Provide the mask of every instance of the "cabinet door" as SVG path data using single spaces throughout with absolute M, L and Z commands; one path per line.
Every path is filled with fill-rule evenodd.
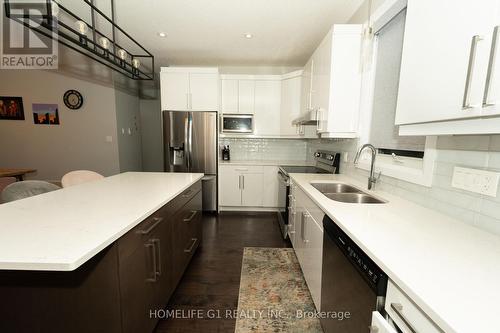
M 190 109 L 194 111 L 218 111 L 218 103 L 219 93 L 218 84 L 219 86 L 218 74 L 212 73 L 190 73 Z
M 238 80 L 228 79 L 222 79 L 221 82 L 221 109 L 223 113 L 238 113 Z
M 304 228 L 304 218 L 305 210 L 296 196 L 297 201 L 296 202 L 296 206 L 295 213 L 296 211 L 295 220 L 295 241 L 294 248 L 297 258 L 302 269 L 304 272 L 304 254 L 305 244 L 303 240 Z
M 450 6 L 450 2 L 427 0 L 409 0 L 407 10 L 396 117 L 396 124 L 407 124 L 475 117 L 481 115 L 483 93 L 485 84 L 491 37 L 488 37 L 495 25 L 495 16 L 498 1 L 494 0 L 460 1 L 460 5 Z M 468 99 L 466 94 L 468 77 L 471 72 Z M 476 55 L 472 55 L 474 46 L 476 46 Z M 479 35 L 482 39 L 474 38 Z
M 374 311 L 372 314 L 371 328 L 371 332 L 382 333 L 395 333 L 397 332 L 382 316 L 378 311 Z
M 238 107 L 239 113 L 244 114 L 254 114 L 255 92 L 255 80 L 239 80 L 238 85 Z
M 292 121 L 300 116 L 301 112 L 301 97 L 302 79 L 300 76 L 293 78 L 282 80 L 281 108 L 280 123 L 280 135 L 298 135 L 297 126 L 292 125 Z
M 483 115 L 500 115 L 500 3 L 498 3 L 498 8 L 497 10 L 495 27 L 493 29 L 492 40 L 490 52 L 490 58 L 488 66 L 488 71 L 487 84 L 485 88 L 485 92 L 483 98 L 484 107 L 483 111 Z
M 170 273 L 172 277 L 174 286 L 176 286 L 180 280 L 194 253 L 201 242 L 201 218 L 202 192 L 200 192 L 183 207 L 182 207 L 172 219 L 173 227 L 173 236 L 174 234 L 173 243 L 172 258 L 173 264 L 172 269 Z
M 156 324 L 156 320 L 148 316 L 151 309 L 158 309 L 156 292 L 158 287 L 157 264 L 157 255 L 154 243 L 150 240 L 146 240 L 130 251 L 129 255 L 120 258 L 119 273 L 120 278 L 121 302 L 123 327 L 125 333 L 146 332 L 151 332 L 154 328 Z
M 262 207 L 263 203 L 263 173 L 246 173 L 242 175 L 242 189 L 241 204 L 246 207 Z
M 263 184 L 265 184 L 265 190 L 262 194 L 263 198 L 263 207 L 270 207 L 274 208 L 279 206 L 278 200 L 278 196 L 280 176 L 278 174 L 278 166 L 264 166 L 264 173 L 263 178 L 264 176 Z
M 297 222 L 296 199 L 295 195 L 296 191 L 296 185 L 292 183 L 290 186 L 290 190 L 289 207 L 288 215 L 289 221 L 288 235 L 293 247 L 295 248 L 296 246 L 296 238 Z
M 257 80 L 255 83 L 255 134 L 264 135 L 280 135 L 280 123 L 281 89 L 281 81 L 262 80 L 262 81 Z
M 323 241 L 323 229 L 312 217 L 308 211 L 306 211 L 303 217 L 303 228 L 302 241 L 304 242 L 303 259 L 303 272 L 314 303 L 318 311 L 320 311 L 321 297 L 321 288 Z
M 235 169 L 237 168 L 230 166 L 220 166 L 219 171 L 219 181 L 220 185 L 219 202 L 221 206 L 241 206 L 242 202 L 241 183 L 241 173 Z
M 317 110 L 319 119 L 317 131 L 321 133 L 327 132 L 327 121 L 328 113 L 330 110 L 329 106 L 330 96 L 331 59 L 332 37 L 331 31 L 324 39 L 313 55 L 314 67 L 314 71 L 312 75 L 312 87 L 311 102 L 313 109 Z
M 302 78 L 301 95 L 301 114 L 305 114 L 311 110 L 312 108 L 311 94 L 312 90 L 312 76 L 314 69 L 314 59 L 311 57 L 305 66 L 303 70 Z
M 165 72 L 160 73 L 161 87 L 161 98 L 162 110 L 181 111 L 189 110 L 189 73 Z

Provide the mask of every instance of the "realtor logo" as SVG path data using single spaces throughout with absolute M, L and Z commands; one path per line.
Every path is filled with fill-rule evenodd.
M 54 1 L 40 0 L 31 0 L 27 1 L 17 0 L 0 0 L 1 6 L 0 10 L 1 20 L 0 25 L 2 28 L 0 47 L 1 45 L 0 54 L 1 59 L 0 64 L 0 69 L 58 69 L 58 51 L 57 34 L 58 22 L 57 17 L 58 9 Z

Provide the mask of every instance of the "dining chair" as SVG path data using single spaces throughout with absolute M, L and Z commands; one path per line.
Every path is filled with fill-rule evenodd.
M 64 175 L 61 181 L 63 189 L 64 188 L 88 182 L 99 180 L 105 178 L 105 177 L 100 174 L 93 171 L 85 170 L 78 170 L 76 171 L 72 171 Z
M 60 187 L 51 183 L 43 181 L 33 180 L 23 181 L 13 183 L 4 188 L 1 194 L 1 199 L 3 203 L 5 203 L 22 199 L 53 191 L 60 189 Z
M 0 180 L 0 193 L 9 185 L 17 181 L 15 177 L 1 177 Z

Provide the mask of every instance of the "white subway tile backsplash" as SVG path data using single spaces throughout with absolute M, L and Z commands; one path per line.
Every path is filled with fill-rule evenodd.
M 462 136 L 440 137 L 438 141 L 438 152 L 435 167 L 432 187 L 430 188 L 383 176 L 377 185 L 378 189 L 397 195 L 421 205 L 438 211 L 464 222 L 490 232 L 500 235 L 500 187 L 496 198 L 487 197 L 451 187 L 454 166 L 493 170 L 500 170 L 500 135 L 495 136 Z M 366 181 L 368 172 L 354 167 L 352 163 L 358 144 L 358 140 L 345 140 L 341 141 L 327 140 L 308 141 L 307 147 L 308 155 L 318 149 L 332 150 L 343 153 L 348 152 L 350 156 L 350 163 L 342 163 L 341 171 L 361 181 Z
M 478 167 L 482 168 L 487 167 L 488 157 L 488 152 L 471 151 L 449 150 L 438 150 L 438 152 L 436 160 L 439 162 L 443 162 L 452 163 L 458 165 L 462 165 L 470 167 Z
M 305 161 L 307 158 L 307 143 L 305 140 L 295 139 L 262 139 L 240 138 L 222 138 L 220 141 L 220 145 L 230 145 L 231 159 L 241 161 L 266 161 L 270 160 Z

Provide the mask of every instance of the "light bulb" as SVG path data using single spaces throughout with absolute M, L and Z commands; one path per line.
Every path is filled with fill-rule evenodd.
M 106 50 L 109 49 L 110 44 L 109 40 L 105 37 L 100 37 L 99 39 L 99 43 L 102 47 L 102 48 Z
M 138 59 L 133 59 L 132 62 L 133 67 L 137 69 L 139 68 L 141 63 L 140 62 Z
M 125 61 L 127 58 L 127 52 L 123 49 L 119 49 L 117 52 L 118 57 L 123 61 Z
M 87 33 L 88 29 L 88 27 L 86 23 L 80 20 L 75 22 L 75 26 L 77 30 L 81 35 L 85 35 Z

